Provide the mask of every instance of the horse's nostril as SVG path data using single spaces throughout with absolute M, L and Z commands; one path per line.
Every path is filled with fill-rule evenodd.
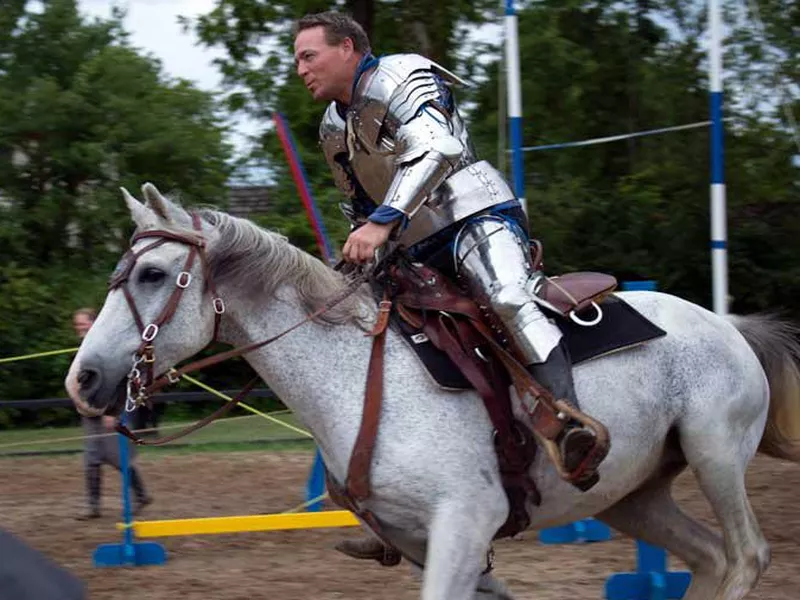
M 84 392 L 93 391 L 97 387 L 99 380 L 99 372 L 93 369 L 81 369 L 77 377 L 81 390 L 86 391 Z

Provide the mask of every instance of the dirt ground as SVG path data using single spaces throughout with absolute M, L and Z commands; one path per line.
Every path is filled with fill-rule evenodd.
M 384 598 L 401 600 L 418 598 L 419 584 L 407 566 L 389 569 L 344 558 L 331 548 L 341 537 L 358 535 L 358 529 L 251 533 L 234 535 L 183 537 L 163 540 L 170 558 L 164 567 L 100 569 L 91 567 L 92 550 L 100 543 L 117 542 L 121 536 L 113 529 L 120 509 L 118 476 L 106 471 L 103 519 L 86 524 L 73 519 L 83 508 L 82 458 L 77 457 L 29 458 L 0 461 L 0 524 L 86 581 L 91 599 L 203 600 L 218 599 L 232 600 L 313 598 L 318 600 Z M 144 518 L 173 518 L 278 512 L 302 502 L 302 490 L 313 457 L 307 453 L 244 452 L 227 454 L 149 455 L 141 459 L 145 480 L 156 500 Z M 635 560 L 633 542 L 621 537 L 606 543 L 576 546 L 542 546 L 533 532 L 518 540 L 498 542 L 496 572 L 522 600 L 601 599 L 604 581 L 609 573 L 631 570 Z M 799 545 L 800 525 L 800 466 L 758 457 L 750 468 L 749 487 L 752 503 L 773 550 L 773 563 L 752 598 L 767 600 L 796 600 L 800 595 Z M 710 514 L 690 475 L 680 479 L 676 495 L 686 510 L 708 522 Z

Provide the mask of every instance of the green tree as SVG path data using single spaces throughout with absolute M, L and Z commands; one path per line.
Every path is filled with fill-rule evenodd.
M 709 222 L 709 140 L 707 130 L 700 129 L 601 145 L 527 153 L 525 161 L 527 192 L 533 232 L 545 241 L 548 270 L 604 269 L 621 278 L 654 278 L 662 289 L 710 305 Z M 702 121 L 708 119 L 708 86 L 702 37 L 705 32 L 705 7 L 695 2 L 544 2 L 529 5 L 520 15 L 520 44 L 526 145 L 542 145 Z M 797 272 L 789 255 L 797 250 L 798 179 L 789 135 L 773 121 L 753 112 L 741 101 L 743 89 L 732 86 L 726 90 L 726 115 L 733 118 L 726 137 L 731 253 L 731 287 L 737 311 L 796 306 Z M 487 69 L 488 81 L 478 92 L 473 131 L 484 156 L 493 154 L 499 112 L 497 101 L 498 62 Z M 763 212 L 773 216 L 768 226 L 756 216 Z M 727 50 L 730 56 L 742 49 L 735 46 Z
M 98 306 L 105 294 L 105 280 L 129 239 L 131 223 L 118 189 L 121 184 L 135 191 L 147 179 L 165 190 L 176 191 L 186 202 L 224 205 L 231 149 L 224 141 L 223 115 L 214 97 L 193 87 L 189 82 L 166 77 L 157 61 L 130 48 L 119 11 L 112 20 L 88 20 L 79 14 L 74 0 L 49 0 L 37 11 L 31 2 L 6 3 L 0 17 L 0 246 L 3 258 L 0 262 L 0 345 L 7 356 L 76 345 L 70 324 L 71 311 L 84 304 Z M 69 357 L 1 366 L 0 398 L 59 396 Z

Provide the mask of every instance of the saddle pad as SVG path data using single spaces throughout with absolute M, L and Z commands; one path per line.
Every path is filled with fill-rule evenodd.
M 616 295 L 610 295 L 600 305 L 604 313 L 603 319 L 596 325 L 589 327 L 579 325 L 568 319 L 556 317 L 555 322 L 563 332 L 573 365 L 616 351 L 621 351 L 667 334 Z M 471 385 L 450 360 L 445 353 L 436 348 L 421 331 L 414 328 L 393 313 L 392 322 L 395 330 L 399 331 L 415 352 L 439 386 L 446 389 L 461 390 L 472 389 Z M 594 318 L 594 311 L 590 308 L 584 318 Z

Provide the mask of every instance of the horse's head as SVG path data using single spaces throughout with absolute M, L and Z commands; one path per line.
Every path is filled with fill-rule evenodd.
M 216 296 L 209 275 L 201 220 L 162 196 L 153 184 L 145 184 L 142 189 L 145 201 L 144 205 L 123 189 L 123 196 L 137 227 L 130 250 L 122 257 L 111 277 L 108 294 L 101 311 L 82 343 L 66 378 L 66 388 L 81 413 L 85 414 L 118 413 L 126 400 L 131 398 L 154 377 L 203 349 L 214 338 L 224 306 Z

